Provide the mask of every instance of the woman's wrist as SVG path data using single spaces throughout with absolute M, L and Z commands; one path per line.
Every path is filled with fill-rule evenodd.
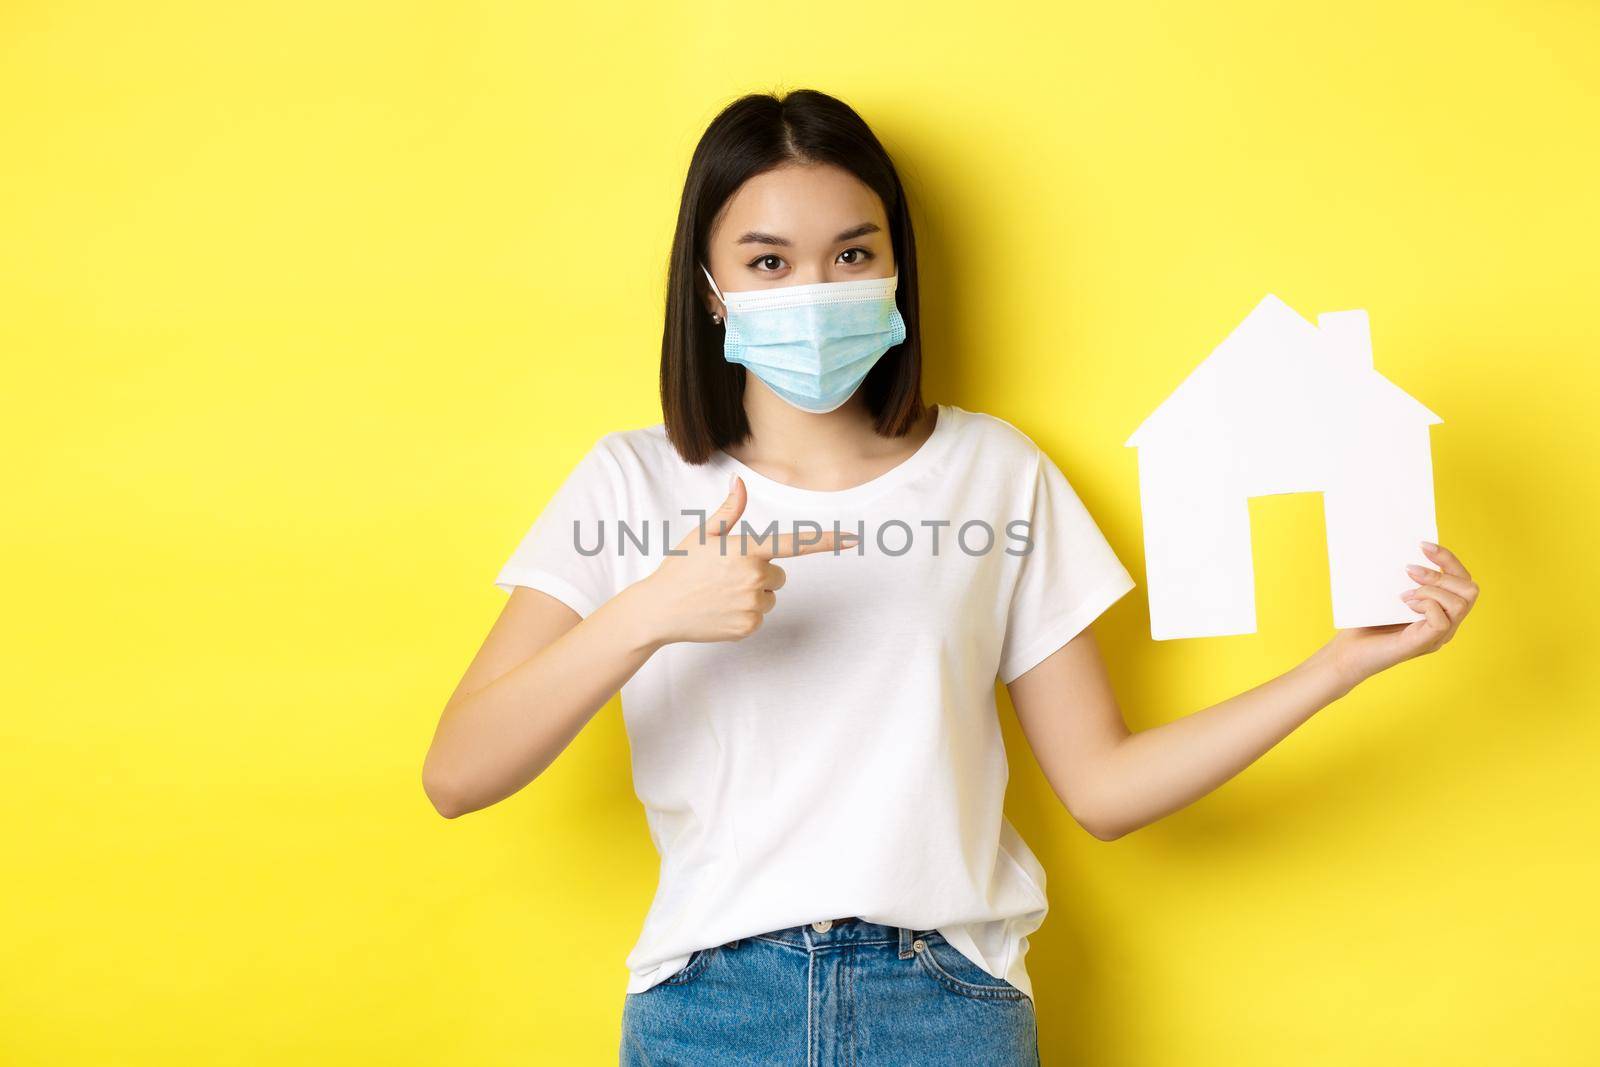
M 1343 696 L 1370 676 L 1369 672 L 1347 660 L 1336 637 L 1324 644 L 1308 658 L 1307 665 L 1312 671 L 1324 677 L 1328 685 L 1334 689 L 1334 697 Z
M 631 650 L 652 654 L 672 639 L 664 623 L 664 618 L 654 586 L 650 584 L 652 575 L 624 587 L 613 600 L 628 646 Z

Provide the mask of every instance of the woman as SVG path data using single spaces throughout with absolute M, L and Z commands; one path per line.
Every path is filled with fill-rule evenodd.
M 1093 835 L 1110 841 L 1185 805 L 1232 777 L 1315 712 L 1377 671 L 1445 644 L 1475 600 L 1478 588 L 1450 551 L 1426 547 L 1438 570 L 1414 569 L 1413 624 L 1342 631 L 1293 670 L 1234 698 L 1157 728 L 1129 735 L 1088 624 L 1135 585 L 1060 470 L 1026 436 L 998 418 L 921 400 L 917 267 L 909 210 L 893 164 L 868 128 L 848 106 L 817 92 L 740 98 L 711 123 L 691 160 L 672 252 L 661 372 L 662 424 L 605 434 L 578 464 L 498 575 L 510 599 L 445 710 L 424 767 L 425 791 L 447 818 L 493 804 L 536 778 L 619 689 L 638 792 L 662 863 L 659 887 L 633 952 L 623 1014 L 622 1063 L 1037 1064 L 1033 992 L 1023 957 L 1047 910 L 1044 869 L 1001 812 L 1007 767 L 994 700 L 995 679 L 1006 684 L 1035 757 L 1071 814 Z

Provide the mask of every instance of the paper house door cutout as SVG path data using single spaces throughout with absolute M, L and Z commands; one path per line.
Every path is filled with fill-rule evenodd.
M 1398 598 L 1416 584 L 1403 570 L 1408 562 L 1436 569 L 1419 547 L 1422 540 L 1437 542 L 1429 427 L 1443 420 L 1374 369 L 1367 312 L 1360 310 L 1321 313 L 1315 326 L 1269 293 L 1136 429 L 1125 445 L 1137 449 L 1152 638 L 1156 640 L 1255 633 L 1257 627 L 1248 498 L 1257 495 L 1320 491 L 1323 496 L 1335 628 L 1345 628 L 1415 621 L 1421 617 Z

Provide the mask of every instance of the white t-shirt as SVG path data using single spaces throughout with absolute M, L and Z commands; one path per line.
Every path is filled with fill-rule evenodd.
M 739 642 L 673 643 L 657 651 L 620 690 L 634 781 L 661 864 L 657 891 L 627 965 L 629 994 L 644 991 L 681 969 L 695 950 L 782 928 L 842 917 L 940 932 L 977 966 L 1033 995 L 1023 957 L 1047 910 L 1044 868 L 1001 812 L 1008 771 L 995 700 L 995 679 L 1007 684 L 1060 648 L 1135 584 L 1062 473 L 1027 436 L 999 418 L 940 404 L 934 432 L 910 458 L 868 482 L 836 492 L 795 488 L 765 477 L 719 450 L 704 466 L 686 464 L 665 437 L 663 425 L 608 433 L 579 462 L 501 569 L 495 584 L 542 589 L 583 616 L 648 573 L 726 496 L 730 472 L 743 476 L 749 499 L 737 533 L 814 535 L 817 529 L 860 533 L 859 548 L 777 559 L 788 578 L 760 629 Z

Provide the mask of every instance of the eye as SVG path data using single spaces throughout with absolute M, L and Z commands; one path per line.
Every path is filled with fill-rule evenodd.
M 846 250 L 839 255 L 842 258 L 853 253 L 861 254 L 856 258 L 848 261 L 847 265 L 857 264 L 874 258 L 874 253 L 867 249 L 859 246 L 855 246 Z
M 769 260 L 774 260 L 781 264 L 783 259 L 775 254 L 765 254 L 749 262 L 747 266 L 758 269 L 757 265 Z M 779 267 L 770 267 L 767 271 L 776 271 Z

